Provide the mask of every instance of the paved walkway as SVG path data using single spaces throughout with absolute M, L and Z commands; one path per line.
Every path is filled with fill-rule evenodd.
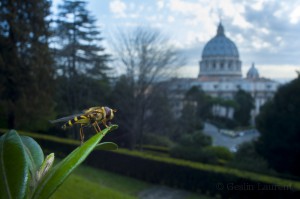
M 185 199 L 188 194 L 188 193 L 182 190 L 173 189 L 168 187 L 160 186 L 157 186 L 150 188 L 141 192 L 138 197 L 140 199 Z
M 223 135 L 217 131 L 219 130 L 213 125 L 209 123 L 205 123 L 203 131 L 205 134 L 210 135 L 213 139 L 213 145 L 216 146 L 224 146 L 228 148 L 230 150 L 234 152 L 237 150 L 238 145 L 239 145 L 244 142 L 250 141 L 257 138 L 259 135 L 260 134 L 256 131 L 255 131 L 251 133 L 246 133 L 242 136 L 234 138 L 224 135 Z

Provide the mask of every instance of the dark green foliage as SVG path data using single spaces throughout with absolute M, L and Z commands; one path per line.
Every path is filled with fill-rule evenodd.
M 216 158 L 216 162 L 214 163 L 218 163 L 219 160 L 224 161 L 231 161 L 233 159 L 233 155 L 229 150 L 228 148 L 221 146 L 208 146 L 203 149 L 203 152 L 211 155 L 211 156 Z
M 188 133 L 192 133 L 198 130 L 204 129 L 203 128 L 203 120 L 198 116 L 197 115 L 197 108 L 196 104 L 191 102 L 187 102 L 185 106 L 183 107 L 180 118 L 178 120 L 175 125 L 177 128 L 174 134 L 173 135 L 173 140 L 177 141 L 179 137 L 183 134 Z
M 170 153 L 171 157 L 188 160 L 204 163 L 216 164 L 217 162 L 217 157 L 213 154 L 200 148 L 195 147 L 183 146 L 174 146 L 170 151 Z
M 57 97 L 59 114 L 69 114 L 80 111 L 91 106 L 97 106 L 105 104 L 109 90 L 107 74 L 109 69 L 107 65 L 109 57 L 108 55 L 104 53 L 104 48 L 98 44 L 102 39 L 96 25 L 96 21 L 90 14 L 86 8 L 87 4 L 85 1 L 71 1 L 63 1 L 63 4 L 59 6 L 59 11 L 58 18 L 55 24 L 55 35 L 54 39 L 55 43 L 56 72 L 58 85 L 57 90 Z
M 268 164 L 265 159 L 258 154 L 255 149 L 255 144 L 252 142 L 247 142 L 240 145 L 237 152 L 235 154 L 233 159 L 228 165 L 228 166 L 245 170 L 263 173 L 266 173 L 275 174 L 269 169 Z
M 176 126 L 177 127 L 175 132 L 172 138 L 176 141 L 183 133 L 190 133 L 203 129 L 203 121 L 211 117 L 212 100 L 210 96 L 206 95 L 203 91 L 194 86 L 189 90 L 186 92 L 184 100 L 184 106 L 182 110 L 181 115 L 178 119 Z
M 174 146 L 170 151 L 170 155 L 173 157 L 189 160 L 207 163 L 215 163 L 216 161 L 216 157 L 210 153 L 204 152 L 204 148 L 208 146 L 211 146 L 212 142 L 212 138 L 211 137 L 204 134 L 200 131 L 198 131 L 191 134 L 182 134 L 178 141 L 178 145 Z
M 183 134 L 178 141 L 178 145 L 174 146 L 170 151 L 170 155 L 173 157 L 189 160 L 206 163 L 215 164 L 222 164 L 225 162 L 230 161 L 233 157 L 232 153 L 226 148 L 224 147 L 216 146 L 212 146 L 212 138 L 209 136 L 204 134 L 200 131 L 198 131 L 191 134 Z
M 191 146 L 175 146 L 177 147 L 173 147 L 170 151 L 170 155 L 173 157 L 188 160 L 204 163 L 222 165 L 226 163 L 231 160 L 232 160 L 233 156 L 233 155 L 228 149 L 224 147 L 212 146 L 208 146 L 203 148 L 199 148 Z
M 40 130 L 46 128 L 48 121 L 53 115 L 54 102 L 53 101 L 53 86 L 54 86 L 52 65 L 53 67 L 53 60 L 48 45 L 48 39 L 50 35 L 48 18 L 50 13 L 49 12 L 50 2 L 46 0 L 23 1 L 2 0 L 0 8 L 0 102 L 0 115 L 4 118 L 6 122 L 5 126 L 12 128 L 18 128 Z
M 26 190 L 27 192 L 27 187 L 29 180 L 28 166 L 26 160 L 26 153 L 22 146 L 22 141 L 19 135 L 14 131 L 12 131 L 0 137 L 0 176 L 1 180 L 0 181 L 0 197 L 3 198 L 13 199 L 14 198 L 21 198 L 19 199 L 25 198 Z
M 176 126 L 176 122 L 175 118 L 171 109 L 170 101 L 167 89 L 161 86 L 161 87 L 157 86 L 157 88 L 153 89 L 154 94 L 151 97 L 151 99 L 149 105 L 149 110 L 151 113 L 146 119 L 145 130 L 146 132 L 150 132 L 156 135 L 170 137 L 173 133 L 175 130 Z
M 212 114 L 211 109 L 213 105 L 213 98 L 205 93 L 202 89 L 198 89 L 200 88 L 193 86 L 186 94 L 186 99 L 187 101 L 196 102 L 196 116 L 202 119 L 203 121 L 209 118 L 211 118 Z
M 212 143 L 212 138 L 210 136 L 206 135 L 202 132 L 201 131 L 197 131 L 192 134 L 184 134 L 180 137 L 179 142 L 180 145 L 184 146 L 190 146 L 202 148 L 208 146 L 210 146 Z
M 143 139 L 143 143 L 146 145 L 161 146 L 166 147 L 170 147 L 174 144 L 168 137 L 164 136 L 157 135 L 152 133 L 145 133 Z
M 257 128 L 261 134 L 257 143 L 256 146 L 257 151 L 267 160 L 270 166 L 280 172 L 285 172 L 300 176 L 300 144 L 300 91 L 300 75 L 296 79 L 280 87 L 273 99 L 263 106 L 259 115 L 256 119 Z
M 254 100 L 251 95 L 243 90 L 240 90 L 235 94 L 234 99 L 237 105 L 234 112 L 234 119 L 238 122 L 240 126 L 248 126 L 250 122 L 251 115 L 251 111 L 254 107 Z

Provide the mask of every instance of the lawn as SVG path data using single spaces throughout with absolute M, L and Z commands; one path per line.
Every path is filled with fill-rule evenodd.
M 68 198 L 77 199 L 102 199 L 137 199 L 139 193 L 143 191 L 151 188 L 158 185 L 155 185 L 138 180 L 102 170 L 95 169 L 88 166 L 83 165 L 78 168 L 69 177 L 63 184 L 55 193 L 50 199 L 64 199 Z M 209 197 L 194 194 L 190 193 L 187 193 L 185 199 L 209 199 Z

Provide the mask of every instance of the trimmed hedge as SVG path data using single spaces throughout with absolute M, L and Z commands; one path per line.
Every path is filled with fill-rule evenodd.
M 116 151 L 95 151 L 87 158 L 86 163 L 97 168 L 101 168 L 136 178 L 153 183 L 157 183 L 196 192 L 207 194 L 214 196 L 219 195 L 223 198 L 300 198 L 300 182 L 273 177 L 224 167 L 198 163 L 171 158 L 154 156 L 136 151 L 131 151 L 124 149 L 120 149 Z M 65 155 L 60 152 L 62 152 L 66 154 L 70 152 L 76 147 L 74 141 L 55 137 L 33 134 L 29 134 L 40 143 L 43 148 L 48 148 L 60 155 Z
M 170 149 L 167 147 L 160 146 L 148 145 L 142 145 L 142 149 L 148 151 L 158 152 L 162 153 L 169 154 Z

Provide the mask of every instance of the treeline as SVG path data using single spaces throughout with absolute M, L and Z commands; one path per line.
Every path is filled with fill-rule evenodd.
M 168 136 L 174 127 L 175 121 L 170 108 L 167 94 L 164 87 L 155 83 L 162 78 L 166 78 L 179 66 L 184 62 L 177 51 L 169 45 L 168 38 L 157 30 L 146 28 L 138 28 L 129 32 L 117 32 L 111 46 L 114 50 L 114 56 L 110 55 L 103 46 L 101 33 L 96 24 L 96 20 L 87 9 L 87 2 L 74 0 L 64 1 L 59 5 L 57 14 L 50 13 L 51 1 L 45 0 L 19 1 L 5 0 L 1 2 L 0 13 L 0 111 L 1 127 L 36 131 L 45 133 L 50 132 L 71 137 L 78 138 L 78 129 L 72 129 L 65 133 L 58 127 L 50 126 L 49 120 L 79 113 L 84 109 L 94 106 L 107 106 L 118 109 L 117 118 L 113 121 L 121 126 L 120 133 L 115 139 L 120 141 L 119 145 L 134 148 L 138 142 L 142 146 L 144 134 L 156 132 L 162 136 Z M 118 77 L 114 74 L 119 70 L 124 71 L 122 76 Z
M 108 86 L 107 72 L 109 68 L 107 65 L 109 58 L 100 44 L 101 37 L 94 19 L 86 9 L 86 2 L 80 1 L 65 1 L 59 7 L 59 12 L 56 16 L 50 12 L 51 2 L 46 0 L 35 0 L 23 1 L 5 0 L 1 1 L 0 12 L 0 112 L 1 127 L 31 130 L 44 131 L 49 127 L 49 120 L 67 114 L 72 114 L 82 109 L 93 105 L 104 104 L 107 99 L 106 93 Z

